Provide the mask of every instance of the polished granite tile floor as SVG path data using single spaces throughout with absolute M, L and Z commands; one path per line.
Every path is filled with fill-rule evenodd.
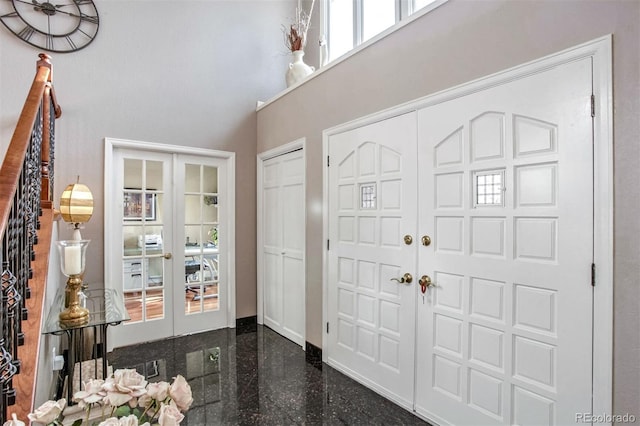
M 147 376 L 149 381 L 171 381 L 174 376 L 181 374 L 189 381 L 195 400 L 181 425 L 429 425 L 417 417 L 325 364 L 320 365 L 307 362 L 302 348 L 266 327 L 258 325 L 245 330 L 224 329 L 117 349 L 108 355 L 109 362 L 115 368 L 134 368 Z

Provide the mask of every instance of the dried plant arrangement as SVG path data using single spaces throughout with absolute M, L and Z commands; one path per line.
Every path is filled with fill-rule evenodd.
M 314 5 L 315 0 L 312 0 L 310 9 L 308 13 L 304 11 L 301 7 L 296 7 L 296 14 L 292 24 L 287 28 L 284 24 L 282 29 L 285 37 L 285 45 L 291 52 L 299 50 L 303 50 L 306 45 L 307 38 L 307 34 L 310 24 L 310 20 Z

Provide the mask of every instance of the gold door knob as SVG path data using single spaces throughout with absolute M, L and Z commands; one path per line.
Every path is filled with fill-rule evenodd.
M 430 286 L 434 285 L 431 279 L 428 275 L 424 275 L 419 279 L 419 283 L 422 287 L 426 288 Z
M 422 235 L 421 241 L 423 246 L 429 246 L 431 243 L 431 238 L 429 236 L 425 235 L 423 237 Z
M 404 243 L 407 245 L 411 245 L 413 241 L 413 239 L 411 235 L 405 235 L 404 238 Z
M 396 281 L 399 283 L 405 283 L 409 284 L 412 282 L 413 278 L 411 274 L 410 273 L 406 273 L 400 278 L 391 278 L 391 281 Z
M 167 259 L 168 260 L 172 258 L 172 253 L 166 253 L 163 255 L 164 259 Z
M 420 286 L 421 292 L 424 294 L 426 292 L 427 288 L 434 285 L 431 279 L 428 275 L 423 275 L 418 281 Z

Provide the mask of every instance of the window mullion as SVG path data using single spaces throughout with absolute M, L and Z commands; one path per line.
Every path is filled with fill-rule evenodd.
M 407 0 L 396 0 L 396 9 L 395 7 L 396 13 L 395 22 L 396 24 L 402 20 L 407 16 L 407 11 L 405 5 L 407 4 Z
M 320 37 L 324 36 L 325 38 L 326 46 L 328 57 L 323 60 L 328 63 L 331 57 L 330 50 L 331 52 L 331 47 L 329 42 L 330 36 L 330 24 L 331 20 L 329 0 L 321 0 L 320 9 L 320 24 L 321 32 Z M 318 54 L 320 57 L 320 65 L 323 66 L 322 61 L 322 49 L 319 49 Z
M 358 46 L 362 43 L 363 37 L 363 28 L 364 16 L 363 11 L 364 9 L 363 4 L 363 0 L 356 0 L 353 2 L 354 6 L 354 14 L 353 12 L 354 20 L 354 48 Z
M 329 35 L 330 16 L 329 9 L 330 9 L 329 4 L 329 0 L 320 0 L 319 13 L 319 18 L 320 36 L 325 36 L 328 41 Z

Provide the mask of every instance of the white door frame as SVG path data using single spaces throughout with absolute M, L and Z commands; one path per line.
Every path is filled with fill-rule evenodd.
M 594 262 L 596 266 L 596 284 L 594 288 L 593 325 L 593 380 L 592 413 L 612 413 L 613 389 L 612 385 L 613 371 L 613 196 L 613 137 L 612 36 L 608 35 L 563 51 L 412 101 L 327 129 L 323 131 L 323 160 L 330 150 L 328 145 L 330 136 L 405 113 L 438 104 L 552 68 L 566 63 L 585 58 L 592 58 L 593 70 L 593 93 L 595 97 L 594 136 Z M 326 201 L 329 195 L 328 168 L 323 166 L 323 241 L 328 240 L 329 210 Z M 328 256 L 326 248 L 323 252 L 323 329 L 328 319 Z M 323 349 L 328 344 L 328 338 L 324 331 L 322 341 Z M 323 361 L 327 362 L 327 351 L 323 350 Z
M 257 324 L 264 324 L 264 259 L 263 253 L 264 241 L 264 226 L 262 214 L 263 196 L 262 189 L 264 182 L 263 169 L 264 171 L 264 162 L 272 158 L 302 149 L 303 162 L 306 170 L 307 157 L 306 156 L 306 139 L 304 137 L 261 153 L 257 155 L 256 169 L 257 183 L 257 187 L 256 191 L 257 195 L 257 268 Z M 303 339 L 306 339 L 306 276 L 302 278 L 304 283 L 303 292 L 303 315 L 305 319 L 305 325 L 303 329 Z M 306 275 L 306 235 L 304 239 L 303 262 L 303 269 Z M 305 231 L 306 229 L 306 190 L 305 188 L 303 201 L 305 212 Z M 303 176 L 303 187 L 306 188 L 306 176 Z
M 114 158 L 113 153 L 115 149 L 131 149 L 141 151 L 151 151 L 172 154 L 183 154 L 217 158 L 227 160 L 227 173 L 226 177 L 229 188 L 233 189 L 233 194 L 228 199 L 226 204 L 228 223 L 228 263 L 226 267 L 228 272 L 227 327 L 235 328 L 236 314 L 236 282 L 235 257 L 235 153 L 230 152 L 149 142 L 110 138 L 104 138 L 105 145 L 105 170 L 112 170 L 114 166 Z M 107 211 L 116 203 L 112 179 L 104 178 L 104 229 L 110 229 L 114 227 L 112 215 Z M 105 232 L 104 239 L 104 272 L 105 286 L 122 278 L 112 277 L 109 265 L 110 261 L 109 257 L 112 252 L 112 240 Z

